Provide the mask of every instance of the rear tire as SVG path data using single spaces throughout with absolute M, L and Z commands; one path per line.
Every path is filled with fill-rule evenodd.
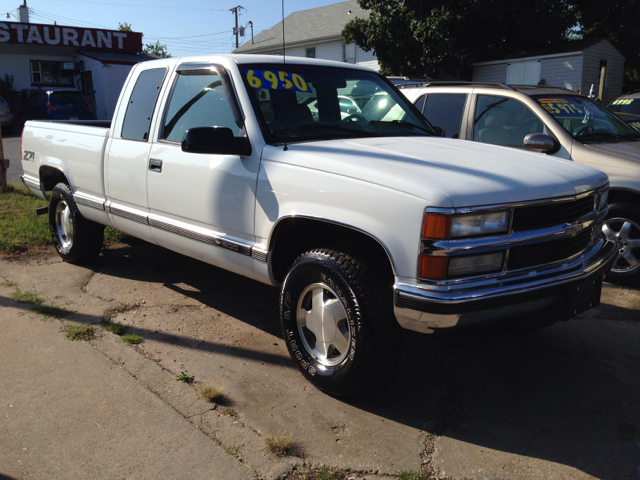
M 640 213 L 638 205 L 621 203 L 609 205 L 609 211 L 603 231 L 608 238 L 618 242 L 618 255 L 611 270 L 605 278 L 609 282 L 622 285 L 640 282 Z
M 365 391 L 391 373 L 400 355 L 401 329 L 393 315 L 391 290 L 385 287 L 381 277 L 347 254 L 326 249 L 307 251 L 295 261 L 283 283 L 280 301 L 280 312 L 283 334 L 290 354 L 302 374 L 319 389 L 334 396 L 351 396 Z
M 49 223 L 52 240 L 58 253 L 63 260 L 70 263 L 79 264 L 88 262 L 96 258 L 100 253 L 103 242 L 104 226 L 95 222 L 85 219 L 78 210 L 69 186 L 64 183 L 58 183 L 52 190 L 49 203 Z

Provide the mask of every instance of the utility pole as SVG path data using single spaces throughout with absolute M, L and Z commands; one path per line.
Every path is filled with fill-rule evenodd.
M 235 26 L 233 32 L 234 30 L 235 38 L 235 42 L 236 50 L 239 46 L 239 41 L 238 36 L 239 38 L 238 19 L 238 10 L 240 9 L 244 9 L 244 7 L 243 7 L 239 5 L 236 6 L 231 8 L 228 10 L 233 12 L 235 16 Z

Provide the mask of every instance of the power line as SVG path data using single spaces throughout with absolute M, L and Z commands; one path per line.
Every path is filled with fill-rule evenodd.
M 227 11 L 223 9 L 200 8 L 180 7 L 161 6 L 155 5 L 147 5 L 124 3 L 100 2 L 91 2 L 83 0 L 52 0 L 54 1 L 70 3 L 94 4 L 99 5 L 97 4 L 113 6 L 113 5 L 133 7 L 147 8 L 160 9 L 176 9 L 183 10 L 206 11 Z

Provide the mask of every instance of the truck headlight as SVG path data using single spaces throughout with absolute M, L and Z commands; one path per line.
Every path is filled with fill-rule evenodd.
M 472 236 L 487 235 L 502 233 L 506 233 L 508 229 L 508 222 L 509 216 L 508 211 L 495 212 L 479 214 L 475 214 L 453 215 L 451 222 L 451 238 L 468 237 Z
M 435 240 L 447 240 L 508 233 L 509 229 L 509 210 L 503 210 L 481 213 L 455 214 L 449 214 L 426 212 L 424 215 L 421 233 L 422 239 Z M 502 270 L 504 259 L 504 252 L 464 256 L 457 256 L 435 255 L 424 251 L 419 255 L 418 272 L 418 278 L 440 279 L 494 272 Z
M 449 214 L 425 213 L 424 216 L 422 230 L 422 238 L 435 239 L 446 239 L 506 233 L 509 227 L 509 212 L 505 210 L 501 211 L 475 214 Z

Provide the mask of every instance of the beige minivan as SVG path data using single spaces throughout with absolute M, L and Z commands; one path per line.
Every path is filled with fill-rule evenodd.
M 587 164 L 603 171 L 609 176 L 611 186 L 608 201 L 610 209 L 604 233 L 619 242 L 619 255 L 607 279 L 616 283 L 640 283 L 640 133 L 611 112 L 588 98 L 566 89 L 541 86 L 525 86 L 455 82 L 432 82 L 419 86 L 400 87 L 400 91 L 406 95 L 433 125 L 440 127 L 446 137 L 527 149 L 560 158 Z

